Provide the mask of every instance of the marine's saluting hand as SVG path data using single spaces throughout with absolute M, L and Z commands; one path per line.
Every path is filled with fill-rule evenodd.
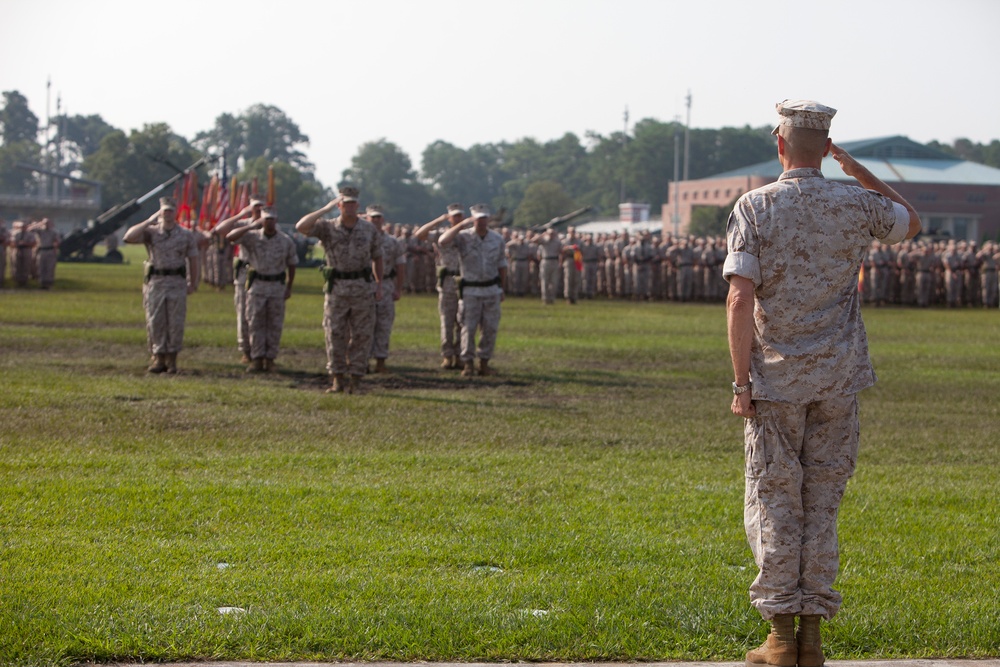
M 835 144 L 831 143 L 830 149 L 833 158 L 838 162 L 845 174 L 854 177 L 858 172 L 860 165 L 848 152 Z

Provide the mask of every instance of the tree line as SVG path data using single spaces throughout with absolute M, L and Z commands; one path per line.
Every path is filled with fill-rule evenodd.
M 33 191 L 35 175 L 15 166 L 19 163 L 40 164 L 45 154 L 57 153 L 61 170 L 103 183 L 104 208 L 139 196 L 209 151 L 225 155 L 228 175 L 264 183 L 269 164 L 274 166 L 279 216 L 287 224 L 326 203 L 341 184 L 360 186 L 366 202 L 384 204 L 389 220 L 417 224 L 436 217 L 449 202 L 488 202 L 515 226 L 533 226 L 587 205 L 600 215 L 615 216 L 621 200 L 649 203 L 654 216 L 669 199 L 669 185 L 674 180 L 675 144 L 684 145 L 683 125 L 649 118 L 638 121 L 630 132 L 588 133 L 582 138 L 571 132 L 545 143 L 532 138 L 474 145 L 466 149 L 438 139 L 421 152 L 419 170 L 399 146 L 384 138 L 362 144 L 338 183 L 328 187 L 316 178 L 314 166 L 305 153 L 310 138 L 277 106 L 256 104 L 240 112 L 219 114 L 213 126 L 189 139 L 174 133 L 166 123 L 151 123 L 127 133 L 106 123 L 99 115 L 58 116 L 51 122 L 54 128 L 41 143 L 39 121 L 19 91 L 6 91 L 0 113 L 0 192 L 21 193 Z M 772 159 L 776 153 L 770 126 L 690 130 L 689 178 L 697 179 Z M 949 146 L 935 141 L 927 144 L 961 158 L 1000 168 L 1000 140 L 982 145 L 960 138 Z

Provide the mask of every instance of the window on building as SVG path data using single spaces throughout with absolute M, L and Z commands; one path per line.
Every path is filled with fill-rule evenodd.
M 927 217 L 926 230 L 929 234 L 948 236 L 957 240 L 968 240 L 972 241 L 979 240 L 979 220 L 978 216 L 944 215 Z

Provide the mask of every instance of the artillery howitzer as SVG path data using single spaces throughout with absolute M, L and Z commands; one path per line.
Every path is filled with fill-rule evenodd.
M 87 228 L 70 233 L 59 244 L 59 261 L 80 261 L 89 258 L 96 244 L 115 232 L 149 200 L 187 175 L 188 173 L 206 163 L 209 158 L 202 158 L 186 169 L 160 184 L 142 196 L 112 207 L 88 223 Z
M 531 228 L 531 231 L 539 232 L 554 228 L 569 222 L 593 210 L 592 207 L 588 206 L 564 215 L 555 217 L 548 222 Z

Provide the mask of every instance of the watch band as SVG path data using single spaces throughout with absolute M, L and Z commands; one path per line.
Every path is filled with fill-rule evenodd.
M 746 384 L 741 386 L 734 382 L 732 384 L 733 391 L 734 395 L 738 395 L 743 393 L 751 389 L 752 385 L 752 380 Z

